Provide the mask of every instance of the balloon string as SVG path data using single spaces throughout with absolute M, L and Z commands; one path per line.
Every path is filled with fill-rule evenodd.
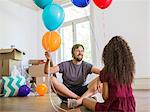
M 93 20 L 92 22 L 90 17 L 92 16 L 88 16 L 87 14 L 87 16 L 89 20 L 90 27 L 91 31 L 92 34 L 90 35 L 94 38 L 92 38 L 94 42 L 93 45 L 95 45 L 97 50 L 95 51 L 100 52 L 102 51 L 102 46 L 104 41 L 102 40 L 105 40 L 106 36 L 105 27 L 106 27 L 105 22 L 105 18 L 104 13 L 103 11 L 102 18 L 102 24 L 101 29 L 102 27 L 102 34 L 101 32 L 102 36 L 100 36 L 97 38 L 96 39 L 96 35 L 94 31 L 95 30 L 97 29 L 93 29 L 97 27 L 93 27 L 96 25 L 94 25 L 94 21 Z M 87 10 L 83 10 L 85 11 L 85 16 L 87 13 L 88 15 Z M 93 11 L 92 9 L 91 13 Z M 94 20 L 94 17 L 93 18 Z
M 104 40 L 106 36 L 105 29 L 106 28 L 105 21 L 105 16 L 103 11 L 102 16 L 102 23 L 103 21 L 102 26 L 103 32 Z
M 87 15 L 88 19 L 89 19 L 89 23 L 92 34 L 92 36 L 96 45 L 96 47 L 98 50 L 99 52 L 100 50 L 100 46 L 98 45 L 102 45 L 101 42 L 102 41 L 97 41 L 94 30 L 94 28 L 91 22 L 90 16 Z M 86 9 L 85 11 L 84 9 L 85 13 L 86 15 L 87 13 Z M 100 42 L 100 44 L 97 43 Z
M 49 100 L 50 100 L 50 102 L 52 104 L 52 106 L 55 111 L 58 111 L 58 109 L 64 112 L 67 112 L 68 111 L 60 107 L 54 103 L 53 99 L 52 99 L 52 89 L 57 96 L 58 98 L 58 94 L 52 82 L 51 79 L 52 76 L 51 75 L 54 75 L 50 73 L 50 71 L 48 70 L 48 88 L 49 88 Z M 50 66 L 53 66 L 54 65 L 49 63 Z M 54 74 L 55 76 L 56 74 Z M 57 109 L 57 108 L 59 108 Z

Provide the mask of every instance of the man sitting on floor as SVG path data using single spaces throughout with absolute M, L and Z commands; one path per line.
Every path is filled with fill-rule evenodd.
M 50 53 L 46 52 L 45 51 L 45 55 L 47 59 L 44 70 L 47 75 L 49 71 L 52 75 L 53 74 L 58 72 L 63 74 L 62 75 L 63 83 L 59 82 L 55 76 L 52 76 L 51 79 L 50 79 L 53 84 L 53 85 L 57 92 L 59 97 L 63 100 L 61 101 L 67 101 L 68 98 L 69 99 L 78 99 L 89 89 L 93 89 L 97 90 L 99 83 L 100 85 L 99 80 L 95 79 L 92 84 L 92 86 L 88 86 L 88 84 L 85 84 L 86 79 L 88 74 L 95 73 L 95 74 L 99 74 L 100 73 L 100 69 L 87 62 L 83 61 L 84 48 L 83 45 L 79 44 L 77 44 L 72 47 L 72 55 L 73 59 L 68 61 L 62 62 L 55 66 L 51 67 L 49 67 L 49 62 L 52 62 L 52 57 L 51 59 Z M 90 91 L 86 96 L 91 96 L 94 94 L 92 93 L 91 95 Z M 94 85 L 96 86 L 93 86 Z M 71 100 L 68 100 L 69 101 Z

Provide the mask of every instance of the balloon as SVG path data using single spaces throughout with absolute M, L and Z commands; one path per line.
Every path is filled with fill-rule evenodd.
M 49 31 L 51 31 L 55 30 L 63 23 L 65 15 L 63 8 L 59 5 L 57 4 L 53 4 L 46 6 L 43 11 L 42 16 L 42 17 L 44 24 Z
M 96 5 L 97 6 L 102 9 L 105 9 L 111 4 L 112 0 L 93 0 Z
M 42 40 L 42 44 L 43 48 L 47 51 L 51 51 L 52 52 L 56 50 L 60 47 L 61 43 L 61 39 L 58 33 L 54 31 L 50 32 L 46 32 L 43 37 Z
M 48 5 L 52 3 L 53 0 L 34 0 L 34 3 L 39 7 L 43 9 Z
M 78 7 L 82 7 L 80 8 L 85 7 L 90 3 L 90 1 L 92 0 L 71 0 L 74 5 Z
M 40 96 L 44 96 L 44 95 L 48 90 L 47 86 L 45 84 L 41 84 L 36 87 L 36 91 Z
M 18 94 L 18 96 L 27 96 L 30 92 L 30 88 L 26 85 L 22 85 L 19 89 Z

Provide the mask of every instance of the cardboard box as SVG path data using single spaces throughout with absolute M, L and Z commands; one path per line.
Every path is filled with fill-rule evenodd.
M 7 59 L 21 60 L 22 60 L 22 55 L 25 55 L 25 53 L 20 51 L 21 50 L 19 50 L 15 48 L 10 48 L 12 49 L 0 49 L 0 60 Z
M 44 65 L 46 64 L 40 64 L 38 65 L 33 65 L 29 67 L 29 73 L 31 77 L 41 77 L 46 76 L 48 75 L 44 73 Z
M 21 61 L 17 60 L 9 59 L 2 59 L 4 60 L 0 60 L 0 75 L 5 76 L 9 76 L 10 75 L 12 70 L 14 66 L 15 65 L 19 71 L 20 69 L 21 71 Z
M 43 60 L 29 60 L 29 62 L 27 63 L 34 65 L 44 64 L 46 62 Z
M 48 76 L 44 76 L 46 77 L 32 77 L 36 85 L 43 84 L 41 83 L 48 85 Z
M 49 86 L 48 76 L 45 77 L 32 77 L 36 85 L 37 86 L 41 84 L 46 84 L 48 89 L 49 88 L 48 84 Z

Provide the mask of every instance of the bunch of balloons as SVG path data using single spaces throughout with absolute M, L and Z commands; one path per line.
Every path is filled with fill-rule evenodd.
M 96 6 L 100 8 L 101 9 L 105 9 L 110 6 L 110 5 L 112 1 L 113 0 L 93 0 Z M 84 7 L 88 6 L 91 1 L 92 0 L 71 0 L 71 1 L 75 6 L 83 8 Z
M 45 26 L 49 31 L 47 32 L 43 35 L 42 44 L 43 48 L 47 51 L 48 51 L 52 52 L 56 50 L 60 47 L 61 43 L 61 39 L 59 34 L 56 32 L 54 31 L 57 29 L 61 26 L 64 21 L 65 14 L 63 9 L 60 5 L 56 4 L 53 3 L 53 0 L 34 0 L 34 3 L 39 7 L 42 9 L 43 9 L 42 15 L 42 19 Z
M 61 39 L 59 34 L 56 32 L 54 31 L 57 29 L 61 26 L 64 21 L 65 14 L 63 9 L 60 5 L 56 4 L 53 3 L 53 0 L 34 0 L 34 3 L 39 7 L 42 9 L 43 9 L 42 18 L 43 22 L 45 26 L 49 31 L 50 32 L 46 32 L 43 36 L 42 43 L 43 48 L 47 51 L 48 51 L 52 52 L 56 50 L 60 47 L 61 43 Z M 110 5 L 112 1 L 113 0 L 93 0 L 93 1 L 97 7 L 99 7 L 101 9 L 105 9 L 110 6 Z M 79 7 L 83 8 L 81 7 L 86 7 L 91 1 L 92 0 L 71 0 L 71 1 L 75 6 Z

